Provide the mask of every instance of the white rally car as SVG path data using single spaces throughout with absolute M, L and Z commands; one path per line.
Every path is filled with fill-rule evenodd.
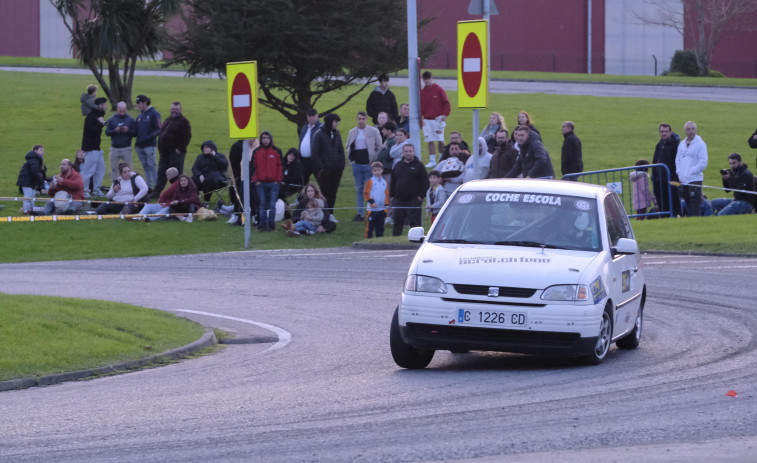
M 464 352 L 476 350 L 575 356 L 590 364 L 598 364 L 605 358 L 612 343 L 623 349 L 636 349 L 640 340 L 646 291 L 640 255 L 629 220 L 618 195 L 606 187 L 573 182 L 549 180 L 501 179 L 466 182 L 448 200 L 425 237 L 423 227 L 412 228 L 408 235 L 409 241 L 423 242 L 408 271 L 400 303 L 393 317 L 390 336 L 391 352 L 396 363 L 402 368 L 425 368 L 437 350 Z

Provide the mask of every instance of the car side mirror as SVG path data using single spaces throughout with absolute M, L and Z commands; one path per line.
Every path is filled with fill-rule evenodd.
M 615 246 L 611 248 L 611 252 L 614 257 L 618 255 L 631 255 L 638 254 L 639 252 L 638 246 L 636 241 L 631 239 L 625 238 L 620 238 Z
M 408 235 L 408 241 L 413 242 L 422 243 L 425 238 L 425 231 L 423 227 L 414 227 L 409 230 Z

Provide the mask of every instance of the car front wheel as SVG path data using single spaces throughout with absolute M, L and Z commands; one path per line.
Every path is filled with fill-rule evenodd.
M 611 308 L 608 306 L 603 313 L 597 338 L 595 345 L 591 353 L 583 358 L 584 362 L 589 365 L 596 365 L 602 362 L 608 353 L 612 340 L 612 323 Z
M 400 334 L 398 318 L 398 307 L 394 313 L 391 324 L 390 335 L 390 342 L 391 352 L 394 360 L 397 365 L 403 368 L 412 369 L 424 369 L 431 361 L 435 352 L 435 350 L 417 349 L 403 341 Z

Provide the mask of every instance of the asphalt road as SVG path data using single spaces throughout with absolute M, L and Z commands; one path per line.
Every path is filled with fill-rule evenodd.
M 643 258 L 649 289 L 642 344 L 635 352 L 612 349 L 603 365 L 580 367 L 567 360 L 494 353 L 438 354 L 428 369 L 414 372 L 397 368 L 388 348 L 389 323 L 413 252 L 328 249 L 324 250 L 255 251 L 219 254 L 0 265 L 0 292 L 42 294 L 113 300 L 172 311 L 187 310 L 206 314 L 181 313 L 254 342 L 274 334 L 258 324 L 269 324 L 281 341 L 230 345 L 219 353 L 148 370 L 85 381 L 0 393 L 0 462 L 132 462 L 455 461 L 754 461 L 757 438 L 757 316 L 751 303 L 757 260 L 747 258 L 650 255 Z
M 744 103 L 757 103 L 757 88 L 729 87 L 706 87 L 671 85 L 640 85 L 583 82 L 549 81 L 523 81 L 491 80 L 490 92 L 509 94 L 537 93 L 605 97 L 630 97 L 664 99 L 714 101 Z M 91 71 L 84 69 L 17 67 L 0 66 L 0 71 L 31 72 L 91 75 Z M 137 75 L 154 76 L 184 77 L 185 73 L 177 71 L 137 71 Z M 434 80 L 446 90 L 457 90 L 457 80 L 441 78 Z M 409 79 L 405 77 L 391 77 L 390 85 L 407 87 Z M 196 75 L 197 78 L 218 78 L 217 74 Z

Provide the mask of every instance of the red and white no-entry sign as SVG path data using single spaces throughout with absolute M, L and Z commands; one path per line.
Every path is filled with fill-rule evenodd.
M 458 107 L 463 108 L 486 108 L 488 103 L 488 91 L 487 60 L 488 54 L 486 49 L 487 21 L 460 21 L 458 25 Z
M 467 35 L 464 41 L 461 57 L 462 76 L 463 86 L 464 90 L 468 97 L 473 98 L 477 95 L 481 85 L 483 75 L 482 70 L 482 65 L 483 59 L 482 48 L 477 36 L 472 32 Z
M 255 61 L 236 63 L 227 63 L 227 78 L 230 139 L 247 139 L 257 137 L 258 132 L 257 125 L 257 69 Z
M 240 73 L 235 76 L 232 86 L 231 97 L 231 110 L 235 124 L 240 129 L 245 129 L 249 122 L 252 112 L 251 99 L 252 101 L 252 93 L 251 86 L 247 77 L 244 73 Z

